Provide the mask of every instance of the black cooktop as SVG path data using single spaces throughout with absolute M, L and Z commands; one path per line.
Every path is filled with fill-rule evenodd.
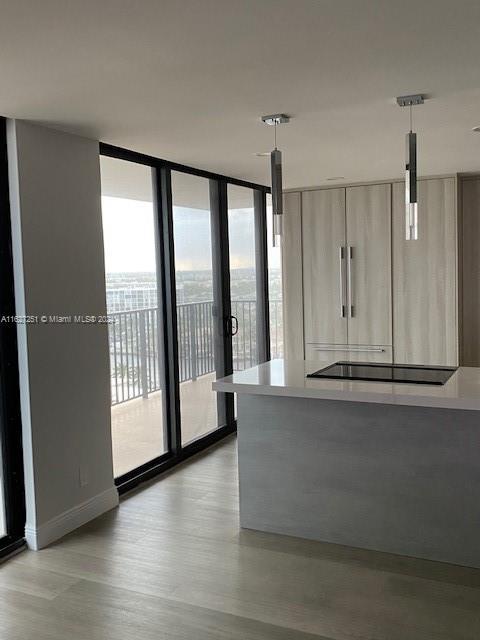
M 319 378 L 387 382 L 441 385 L 445 384 L 457 368 L 453 367 L 434 367 L 415 365 L 408 365 L 381 363 L 339 362 L 307 375 L 310 378 Z

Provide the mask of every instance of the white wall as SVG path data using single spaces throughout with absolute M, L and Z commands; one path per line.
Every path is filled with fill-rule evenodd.
M 118 497 L 113 480 L 111 441 L 108 346 L 106 324 L 18 324 L 19 354 L 27 506 L 26 538 L 32 548 L 39 548 L 117 504 Z M 17 314 L 39 316 L 106 315 L 100 189 L 99 151 L 97 142 L 19 121 L 9 121 L 8 128 L 9 164 Z

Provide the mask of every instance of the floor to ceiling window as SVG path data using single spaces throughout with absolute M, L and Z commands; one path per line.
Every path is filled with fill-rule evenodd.
M 19 384 L 17 344 L 17 325 L 12 322 L 1 322 L 0 327 L 0 557 L 11 552 L 23 542 L 25 521 L 25 502 L 24 487 Z M 6 120 L 0 117 L 0 317 L 13 317 L 16 313 L 14 292 L 10 213 L 6 132 Z
M 111 405 L 114 470 L 119 490 L 126 490 L 142 480 L 166 469 L 235 430 L 234 400 L 231 394 L 218 394 L 211 389 L 214 380 L 267 359 L 269 355 L 268 292 L 266 224 L 266 188 L 219 176 L 101 144 L 102 205 L 111 378 Z
M 174 233 L 177 331 L 178 339 L 178 358 L 182 444 L 188 443 L 225 424 L 225 411 L 217 405 L 217 393 L 211 389 L 214 379 L 225 374 L 218 370 L 218 342 L 216 317 L 218 313 L 219 303 L 214 285 L 214 268 L 212 246 L 212 214 L 210 206 L 210 186 L 209 179 L 174 171 L 172 175 L 173 225 Z
M 0 458 L 1 462 L 0 467 L 0 539 L 6 535 L 6 521 L 5 500 L 5 496 L 4 477 L 3 479 L 4 471 L 4 457 L 3 446 L 0 450 Z
M 267 194 L 267 219 L 268 276 L 269 298 L 270 347 L 270 354 L 272 359 L 277 358 L 283 358 L 284 354 L 283 312 L 282 276 L 281 259 L 281 242 L 277 242 L 275 247 L 273 243 L 273 224 L 271 194 Z
M 25 503 L 23 479 L 23 465 L 21 431 L 20 406 L 16 349 L 16 335 L 11 332 L 16 330 L 15 323 L 6 323 L 1 325 L 0 332 L 0 370 L 2 374 L 0 381 L 0 558 L 11 552 L 23 542 L 25 519 Z M 5 291 L 0 292 L 0 314 L 9 316 L 16 313 L 11 310 L 10 304 L 6 305 Z M 4 259 L 5 255 L 0 256 L 0 266 L 5 267 Z M 2 288 L 7 285 L 2 272 Z M 4 230 L 4 224 L 0 222 L 0 230 Z M 8 313 L 5 308 L 10 308 Z
M 257 339 L 257 272 L 255 238 L 254 194 L 252 189 L 228 184 L 228 219 L 230 275 L 231 308 L 235 323 L 233 341 L 233 370 L 242 370 L 253 366 L 259 362 Z
M 152 171 L 150 167 L 109 157 L 101 157 L 102 190 L 102 210 L 104 241 L 107 309 L 109 317 L 109 338 L 111 385 L 111 411 L 114 471 L 116 477 L 120 477 L 165 454 L 168 449 L 164 393 L 163 319 L 159 303 L 159 266 L 157 257 L 158 235 L 152 189 Z

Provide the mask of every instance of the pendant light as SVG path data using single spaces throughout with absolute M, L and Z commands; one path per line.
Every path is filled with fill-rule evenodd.
M 406 240 L 418 240 L 418 204 L 417 181 L 417 134 L 413 132 L 412 115 L 412 107 L 424 103 L 424 97 L 421 93 L 416 95 L 402 96 L 397 98 L 398 105 L 402 107 L 408 107 L 410 112 L 410 131 L 406 135 L 406 163 L 405 186 L 405 194 L 406 216 L 405 220 Z
M 283 198 L 282 175 L 282 153 L 277 147 L 277 125 L 290 122 L 289 116 L 282 114 L 273 114 L 261 118 L 264 123 L 274 127 L 274 148 L 270 154 L 271 164 L 271 193 L 272 197 L 273 229 L 273 246 L 279 246 L 280 240 L 283 233 Z

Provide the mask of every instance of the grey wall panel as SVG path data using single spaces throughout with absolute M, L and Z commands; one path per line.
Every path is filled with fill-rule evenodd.
M 75 511 L 77 519 L 82 519 L 82 505 L 89 504 L 90 511 L 95 510 L 95 500 L 113 505 L 117 498 L 113 481 L 110 412 L 109 362 L 107 324 L 50 321 L 18 325 L 20 382 L 21 390 L 27 507 L 27 529 L 34 532 L 45 526 L 55 529 L 57 518 L 73 519 L 68 515 Z M 17 313 L 38 316 L 106 315 L 105 287 L 98 142 L 20 121 L 9 121 L 9 168 Z

